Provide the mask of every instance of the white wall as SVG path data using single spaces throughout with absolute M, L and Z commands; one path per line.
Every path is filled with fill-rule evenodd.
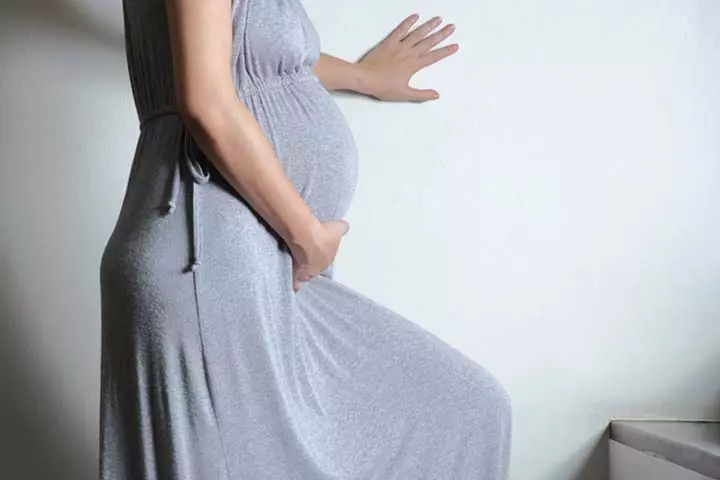
M 360 185 L 349 217 L 352 227 L 338 259 L 337 277 L 433 331 L 496 373 L 511 392 L 516 412 L 512 480 L 602 478 L 603 448 L 587 463 L 610 416 L 720 417 L 720 247 L 720 4 L 714 0 L 395 1 L 345 2 L 306 0 L 328 52 L 354 58 L 408 13 L 440 14 L 457 24 L 461 50 L 455 57 L 417 76 L 415 84 L 438 88 L 443 100 L 427 105 L 393 105 L 342 96 L 339 100 L 355 132 L 361 155 Z M 0 466 L 10 478 L 92 479 L 96 452 L 99 340 L 98 261 L 119 208 L 138 130 L 124 60 L 119 0 L 102 7 L 89 0 L 3 0 L 0 11 L 0 348 Z
M 85 11 L 64 0 L 0 0 L 0 478 L 11 480 L 95 480 L 99 381 L 99 262 L 102 249 L 116 218 L 138 132 L 123 53 L 120 1 L 113 1 L 107 11 Z

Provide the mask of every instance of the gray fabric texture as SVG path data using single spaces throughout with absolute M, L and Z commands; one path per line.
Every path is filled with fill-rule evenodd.
M 176 111 L 168 30 L 163 0 L 123 0 L 128 68 L 141 127 L 120 214 L 105 248 L 100 269 L 102 300 L 102 340 L 99 477 L 103 480 L 494 480 L 507 478 L 511 432 L 510 402 L 504 389 L 492 375 L 454 347 L 405 318 L 333 279 L 332 268 L 292 291 L 292 259 L 283 244 L 203 156 Z M 294 186 L 320 219 L 343 218 L 355 191 L 357 168 L 354 139 L 337 105 L 310 70 L 320 56 L 319 38 L 299 0 L 232 0 L 233 53 L 231 60 L 237 94 L 259 121 Z

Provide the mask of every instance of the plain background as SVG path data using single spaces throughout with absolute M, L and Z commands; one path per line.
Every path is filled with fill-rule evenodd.
M 426 105 L 393 105 L 342 95 L 337 98 L 355 133 L 361 160 L 359 188 L 348 218 L 352 225 L 337 261 L 336 278 L 428 328 L 494 372 L 510 391 L 514 406 L 513 480 L 602 479 L 607 452 L 602 436 L 610 417 L 720 418 L 720 74 L 720 3 L 715 0 L 408 0 L 352 2 L 306 0 L 327 51 L 353 60 L 413 10 L 426 18 L 437 13 L 458 25 L 459 54 L 415 77 L 414 85 L 438 88 L 442 100 Z M 91 480 L 95 473 L 99 374 L 99 259 L 118 213 L 138 131 L 124 57 L 120 0 L 1 0 L 0 5 L 0 411 L 0 476 L 4 478 Z

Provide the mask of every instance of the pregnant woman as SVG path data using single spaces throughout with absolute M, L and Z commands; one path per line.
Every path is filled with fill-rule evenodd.
M 354 140 L 328 90 L 350 90 L 387 100 L 431 100 L 435 91 L 411 89 L 407 82 L 412 73 L 451 54 L 457 47 L 437 47 L 452 31 L 451 25 L 437 31 L 439 18 L 418 26 L 417 15 L 409 17 L 357 64 L 320 53 L 318 37 L 299 0 L 124 0 L 127 57 L 134 98 L 140 118 L 140 133 L 121 211 L 101 259 L 102 349 L 100 440 L 100 478 L 106 480 L 495 480 L 507 477 L 511 430 L 509 400 L 494 377 L 456 349 L 414 323 L 332 279 L 332 262 L 348 225 L 343 220 L 355 188 L 357 167 Z

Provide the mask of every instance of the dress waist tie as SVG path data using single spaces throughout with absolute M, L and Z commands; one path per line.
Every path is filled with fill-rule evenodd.
M 201 266 L 202 245 L 200 219 L 196 191 L 196 186 L 208 183 L 210 176 L 210 172 L 203 160 L 201 151 L 197 146 L 192 136 L 188 130 L 184 122 L 182 122 L 179 138 L 179 155 L 173 166 L 172 183 L 169 196 L 164 207 L 167 215 L 171 215 L 176 209 L 178 194 L 181 182 L 181 170 L 183 166 L 188 170 L 191 180 L 190 192 L 191 224 L 192 260 L 186 271 L 195 271 Z M 165 107 L 142 117 L 140 121 L 140 128 L 144 127 L 151 121 L 163 116 L 174 115 L 180 115 L 176 107 Z

